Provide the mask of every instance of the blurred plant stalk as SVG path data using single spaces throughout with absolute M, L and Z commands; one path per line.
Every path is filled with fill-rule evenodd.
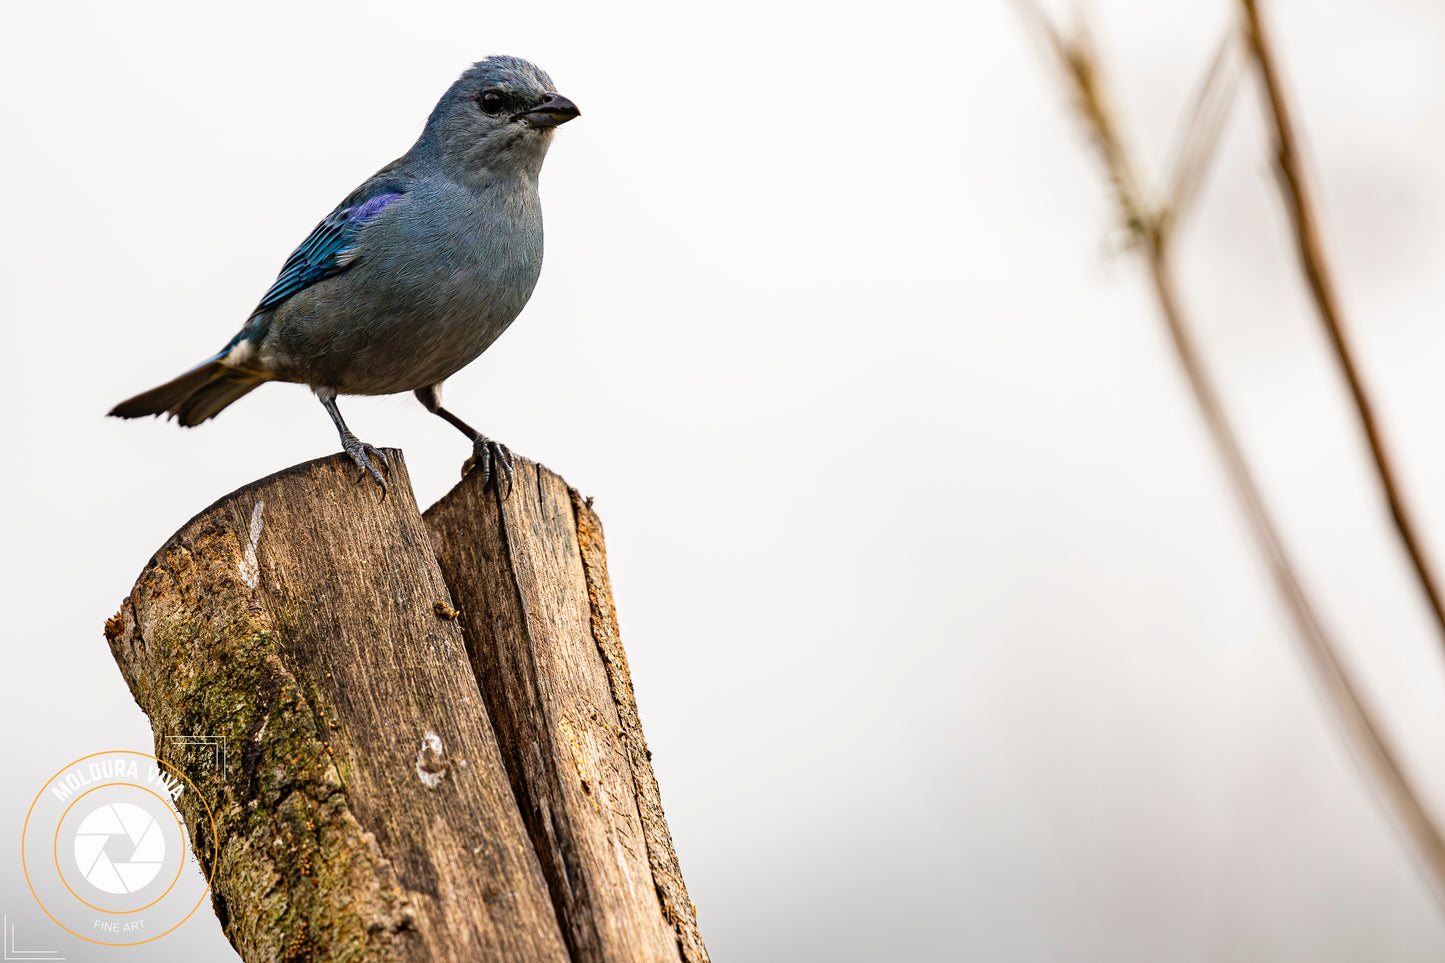
M 1305 590 L 1195 342 L 1172 270 L 1172 244 L 1180 219 L 1188 212 L 1213 156 L 1242 71 L 1241 38 L 1235 30 L 1227 34 L 1201 86 L 1178 153 L 1165 199 L 1155 200 L 1138 175 L 1104 91 L 1100 61 L 1087 28 L 1080 24 L 1066 37 L 1032 0 L 1016 0 L 1027 23 L 1033 28 L 1060 69 L 1068 93 L 1102 159 L 1128 242 L 1145 263 L 1172 345 L 1233 490 L 1295 628 L 1301 648 L 1353 754 L 1379 792 L 1412 847 L 1438 901 L 1445 907 L 1445 840 L 1340 657 L 1338 649 Z M 1272 118 L 1284 199 L 1294 223 L 1301 262 L 1315 302 L 1345 376 L 1398 531 L 1445 640 L 1445 614 L 1418 537 L 1400 495 L 1363 381 L 1344 334 L 1340 310 L 1303 173 L 1303 162 L 1269 43 L 1253 0 L 1243 0 L 1248 48 L 1261 76 Z
M 1294 226 L 1297 249 L 1311 295 L 1350 392 L 1396 528 L 1445 643 L 1445 608 L 1434 572 L 1400 490 L 1372 403 L 1347 338 L 1344 320 L 1305 171 L 1305 162 L 1274 58 L 1272 44 L 1263 26 L 1255 0 L 1240 0 L 1246 18 L 1248 38 L 1267 101 L 1267 112 L 1272 122 L 1282 198 Z

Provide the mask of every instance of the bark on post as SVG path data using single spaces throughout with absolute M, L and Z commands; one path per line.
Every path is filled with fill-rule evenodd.
M 687 936 L 669 908 L 664 940 L 631 943 L 636 924 L 612 916 L 638 902 L 605 898 L 585 904 L 600 913 L 583 932 L 621 933 L 628 953 L 594 952 L 613 943 L 578 944 L 575 900 L 551 886 L 533 842 L 536 837 L 516 799 L 549 798 L 508 765 L 487 708 L 517 701 L 515 693 L 482 695 L 472 666 L 486 661 L 456 613 L 455 597 L 473 598 L 478 574 L 453 568 L 454 593 L 446 584 L 414 501 L 400 453 L 391 451 L 390 495 L 355 481 L 355 469 L 343 455 L 311 462 L 256 482 L 222 499 L 183 527 L 153 558 L 105 632 L 118 665 L 154 728 L 156 755 L 185 772 L 213 805 L 217 838 L 211 839 L 197 800 L 182 796 L 182 809 L 199 859 L 212 875 L 214 909 L 244 960 L 548 960 L 675 959 Z M 547 675 L 538 683 L 573 705 L 572 679 Z M 671 883 L 650 870 L 654 911 L 662 915 Z M 536 527 L 521 499 L 505 511 L 510 522 Z M 226 766 L 194 741 L 221 738 Z M 607 784 L 625 810 L 623 779 Z M 469 496 L 466 483 L 447 498 Z M 594 738 L 583 725 L 574 738 Z
M 475 670 L 574 961 L 707 961 L 707 957 L 678 867 L 637 713 L 625 657 L 618 639 L 599 520 L 577 492 L 547 468 L 518 460 L 514 490 L 504 503 L 473 474 L 424 515 L 445 577 L 455 590 Z

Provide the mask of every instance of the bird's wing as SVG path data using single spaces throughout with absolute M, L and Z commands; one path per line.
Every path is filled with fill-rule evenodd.
M 327 277 L 337 274 L 355 261 L 358 254 L 356 243 L 360 229 L 380 216 L 384 209 L 405 195 L 400 185 L 383 181 L 358 190 L 318 225 L 286 261 L 278 277 L 257 306 L 256 312 L 264 311 L 275 306 L 297 292 Z

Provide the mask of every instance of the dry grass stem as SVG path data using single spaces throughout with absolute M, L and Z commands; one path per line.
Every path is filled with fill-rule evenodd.
M 1084 30 L 1065 38 L 1031 0 L 1016 0 L 1053 54 L 1116 191 L 1116 200 L 1147 267 L 1168 335 L 1229 481 L 1278 592 L 1294 624 L 1303 655 L 1340 726 L 1350 750 L 1380 794 L 1424 867 L 1436 898 L 1445 904 L 1445 842 L 1380 726 L 1353 682 L 1336 645 L 1307 595 L 1251 469 L 1215 385 L 1203 363 L 1175 284 L 1171 263 L 1171 229 L 1196 192 L 1219 137 L 1231 98 L 1228 66 L 1222 66 L 1234 39 L 1227 38 L 1202 88 L 1189 129 L 1181 145 L 1170 201 L 1176 207 L 1149 207 L 1141 200 L 1145 195 L 1106 104 L 1097 56 Z
M 1088 29 L 1080 23 L 1067 40 L 1033 0 L 1015 0 L 1027 21 L 1070 80 L 1068 91 L 1078 112 L 1085 121 L 1085 129 L 1103 156 L 1105 172 L 1111 179 L 1114 200 L 1120 210 L 1120 221 L 1134 243 L 1143 242 L 1152 229 L 1153 204 L 1144 196 L 1140 180 L 1135 176 L 1128 152 L 1120 140 L 1098 71 L 1098 61 Z
M 1241 0 L 1248 27 L 1249 41 L 1266 96 L 1268 118 L 1272 121 L 1282 198 L 1293 223 L 1299 256 L 1317 311 L 1344 376 L 1397 531 L 1436 622 L 1441 642 L 1445 646 L 1445 607 L 1432 566 L 1426 556 L 1423 541 L 1405 503 L 1376 415 L 1375 409 L 1346 334 L 1343 313 L 1326 252 L 1312 195 L 1305 173 L 1305 160 L 1273 54 L 1273 45 L 1261 20 L 1255 0 Z
M 1169 235 L 1186 214 L 1196 198 L 1217 148 L 1243 73 L 1244 64 L 1238 32 L 1231 30 L 1226 33 L 1197 94 L 1187 127 L 1176 152 L 1164 216 L 1168 222 L 1161 226 L 1160 233 Z

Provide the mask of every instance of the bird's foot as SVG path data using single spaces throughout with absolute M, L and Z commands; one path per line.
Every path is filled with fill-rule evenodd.
M 475 469 L 480 468 L 484 487 L 495 478 L 499 492 L 504 499 L 508 496 L 512 487 L 514 475 L 512 452 L 504 445 L 479 434 L 474 443 L 473 455 L 463 464 L 461 476 L 465 477 Z
M 361 470 L 357 480 L 359 481 L 369 473 L 381 487 L 383 496 L 387 493 L 387 485 L 382 473 L 371 460 L 373 456 L 383 469 L 390 471 L 390 465 L 384 452 L 367 443 L 361 441 L 354 435 L 347 431 L 342 437 L 343 446 L 346 453 Z

